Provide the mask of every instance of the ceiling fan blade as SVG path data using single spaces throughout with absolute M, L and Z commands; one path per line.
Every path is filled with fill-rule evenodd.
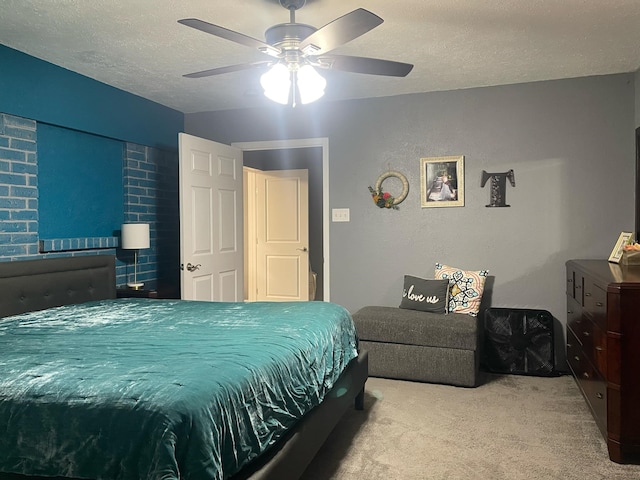
M 276 57 L 281 54 L 281 50 L 270 45 L 262 41 L 234 31 L 194 18 L 183 19 L 177 21 L 179 23 L 230 41 L 256 49 L 265 54 Z
M 229 73 L 246 70 L 258 67 L 267 66 L 273 62 L 267 61 L 263 62 L 259 62 L 247 63 L 215 68 L 183 75 L 184 77 L 189 78 L 199 78 Z
M 371 30 L 382 23 L 383 19 L 369 11 L 362 8 L 359 8 L 332 21 L 319 29 L 300 42 L 299 49 L 308 55 L 316 55 L 325 53 L 334 49 L 358 37 Z
M 327 68 L 349 72 L 366 74 L 390 76 L 403 77 L 409 74 L 413 67 L 412 64 L 372 58 L 351 56 L 327 55 L 328 56 L 309 57 L 313 64 L 317 63 L 320 68 Z

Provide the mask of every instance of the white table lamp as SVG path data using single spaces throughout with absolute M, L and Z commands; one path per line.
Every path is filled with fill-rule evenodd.
M 128 223 L 126 224 L 122 224 L 121 231 L 121 248 L 127 250 L 134 250 L 134 283 L 128 282 L 127 286 L 136 290 L 141 289 L 145 284 L 137 281 L 137 254 L 139 249 L 150 248 L 150 243 L 149 224 L 139 223 Z

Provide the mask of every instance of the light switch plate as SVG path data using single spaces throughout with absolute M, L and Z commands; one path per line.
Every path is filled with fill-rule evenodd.
M 350 209 L 348 208 L 336 208 L 332 209 L 332 221 L 335 222 L 349 222 L 350 220 Z

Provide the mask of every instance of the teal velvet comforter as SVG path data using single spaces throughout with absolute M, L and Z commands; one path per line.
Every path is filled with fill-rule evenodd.
M 238 472 L 244 465 L 274 444 L 302 416 L 320 403 L 350 360 L 357 356 L 355 330 L 349 313 L 338 305 L 322 302 L 268 303 L 219 303 L 137 299 L 118 299 L 69 306 L 0 319 L 0 472 L 106 479 L 224 479 Z

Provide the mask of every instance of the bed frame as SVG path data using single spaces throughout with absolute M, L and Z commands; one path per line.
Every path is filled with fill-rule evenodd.
M 0 317 L 4 317 L 30 311 L 36 311 L 63 305 L 81 303 L 89 301 L 116 298 L 115 259 L 114 255 L 102 255 L 98 256 L 84 256 L 8 262 L 0 262 Z
M 115 257 L 111 255 L 99 255 L 31 260 L 11 262 L 0 262 L 0 318 L 25 312 L 45 309 L 63 305 L 116 298 L 115 275 Z M 232 480 L 277 480 L 299 478 L 341 418 L 353 404 L 357 410 L 363 410 L 364 388 L 368 375 L 368 354 L 363 350 L 348 366 L 321 404 L 304 417 L 289 434 L 274 447 L 234 476 Z M 29 477 L 21 475 L 0 473 L 0 479 L 12 480 L 39 479 L 43 477 Z

